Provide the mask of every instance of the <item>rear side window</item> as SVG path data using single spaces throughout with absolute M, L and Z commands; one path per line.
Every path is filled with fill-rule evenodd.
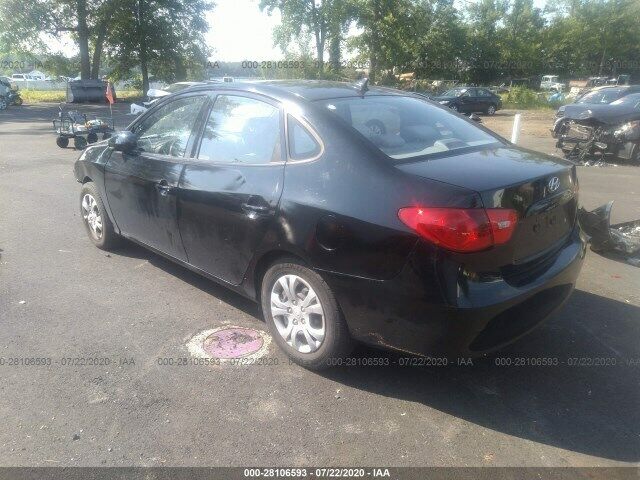
M 231 95 L 218 95 L 208 118 L 198 154 L 198 160 L 227 163 L 264 164 L 281 160 L 280 147 L 280 110 L 265 102 L 251 98 Z
M 320 153 L 321 147 L 312 134 L 299 121 L 289 115 L 287 119 L 288 125 L 288 132 L 289 154 L 290 158 L 294 160 L 302 160 L 312 158 Z
M 444 153 L 459 149 L 499 143 L 498 139 L 480 129 L 471 123 L 425 100 L 412 97 L 372 95 L 373 96 L 342 98 L 322 101 L 327 109 L 363 135 L 390 158 L 399 160 Z

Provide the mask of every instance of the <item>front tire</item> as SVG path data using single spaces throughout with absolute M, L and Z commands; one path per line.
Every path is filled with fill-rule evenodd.
M 107 214 L 104 205 L 95 185 L 93 182 L 88 182 L 83 185 L 80 195 L 80 211 L 82 219 L 90 239 L 98 248 L 105 250 L 109 250 L 117 246 L 120 240 L 119 236 L 115 231 L 114 227 Z
M 352 341 L 342 314 L 335 298 L 326 282 L 315 272 L 294 260 L 285 260 L 271 266 L 264 275 L 261 288 L 261 302 L 264 316 L 274 340 L 294 362 L 306 368 L 318 370 L 330 367 L 335 359 L 342 358 L 351 351 Z

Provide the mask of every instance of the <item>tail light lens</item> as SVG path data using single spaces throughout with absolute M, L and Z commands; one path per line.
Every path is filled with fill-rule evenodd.
M 427 240 L 446 249 L 459 252 L 473 252 L 486 249 L 492 246 L 508 242 L 512 235 L 517 223 L 517 214 L 515 210 L 505 209 L 466 209 L 444 208 L 408 207 L 399 210 L 398 215 L 401 221 Z

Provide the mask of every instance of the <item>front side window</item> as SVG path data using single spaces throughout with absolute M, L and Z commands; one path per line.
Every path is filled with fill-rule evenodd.
M 206 96 L 190 96 L 175 100 L 160 107 L 142 121 L 134 130 L 138 137 L 138 145 L 144 152 L 180 157 L 184 156 L 186 148 L 199 112 L 206 100 Z
M 464 87 L 457 87 L 459 88 L 454 88 L 449 90 L 442 95 L 442 96 L 449 97 L 457 97 L 462 96 L 467 93 L 468 93 L 468 88 Z
M 401 96 L 366 96 L 323 100 L 326 108 L 362 134 L 385 154 L 393 159 L 406 159 L 467 148 L 499 143 L 499 140 L 467 121 L 429 102 L 417 98 Z
M 208 118 L 199 151 L 198 160 L 227 163 L 262 164 L 267 164 L 273 161 L 281 160 L 280 147 L 281 130 L 279 109 L 265 102 L 251 98 L 229 95 L 218 95 Z

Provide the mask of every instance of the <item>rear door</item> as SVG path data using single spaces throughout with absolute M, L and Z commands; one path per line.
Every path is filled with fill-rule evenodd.
M 491 104 L 495 102 L 494 98 L 490 91 L 486 90 L 487 89 L 477 88 L 476 105 L 476 110 L 482 112 L 486 112 L 488 108 Z
M 197 118 L 207 102 L 207 96 L 200 93 L 180 97 L 155 109 L 132 128 L 139 138 L 139 150 L 131 155 L 116 151 L 112 153 L 105 167 L 105 188 L 108 202 L 116 224 L 123 234 L 182 261 L 187 261 L 178 230 L 176 190 L 184 167 L 184 155 L 190 151 Z
M 282 111 L 277 103 L 265 97 L 242 92 L 213 94 L 211 106 L 203 126 L 195 155 L 186 165 L 179 187 L 179 227 L 189 264 L 232 284 L 239 284 L 255 251 L 275 216 L 283 185 L 285 157 L 283 152 L 284 138 Z

